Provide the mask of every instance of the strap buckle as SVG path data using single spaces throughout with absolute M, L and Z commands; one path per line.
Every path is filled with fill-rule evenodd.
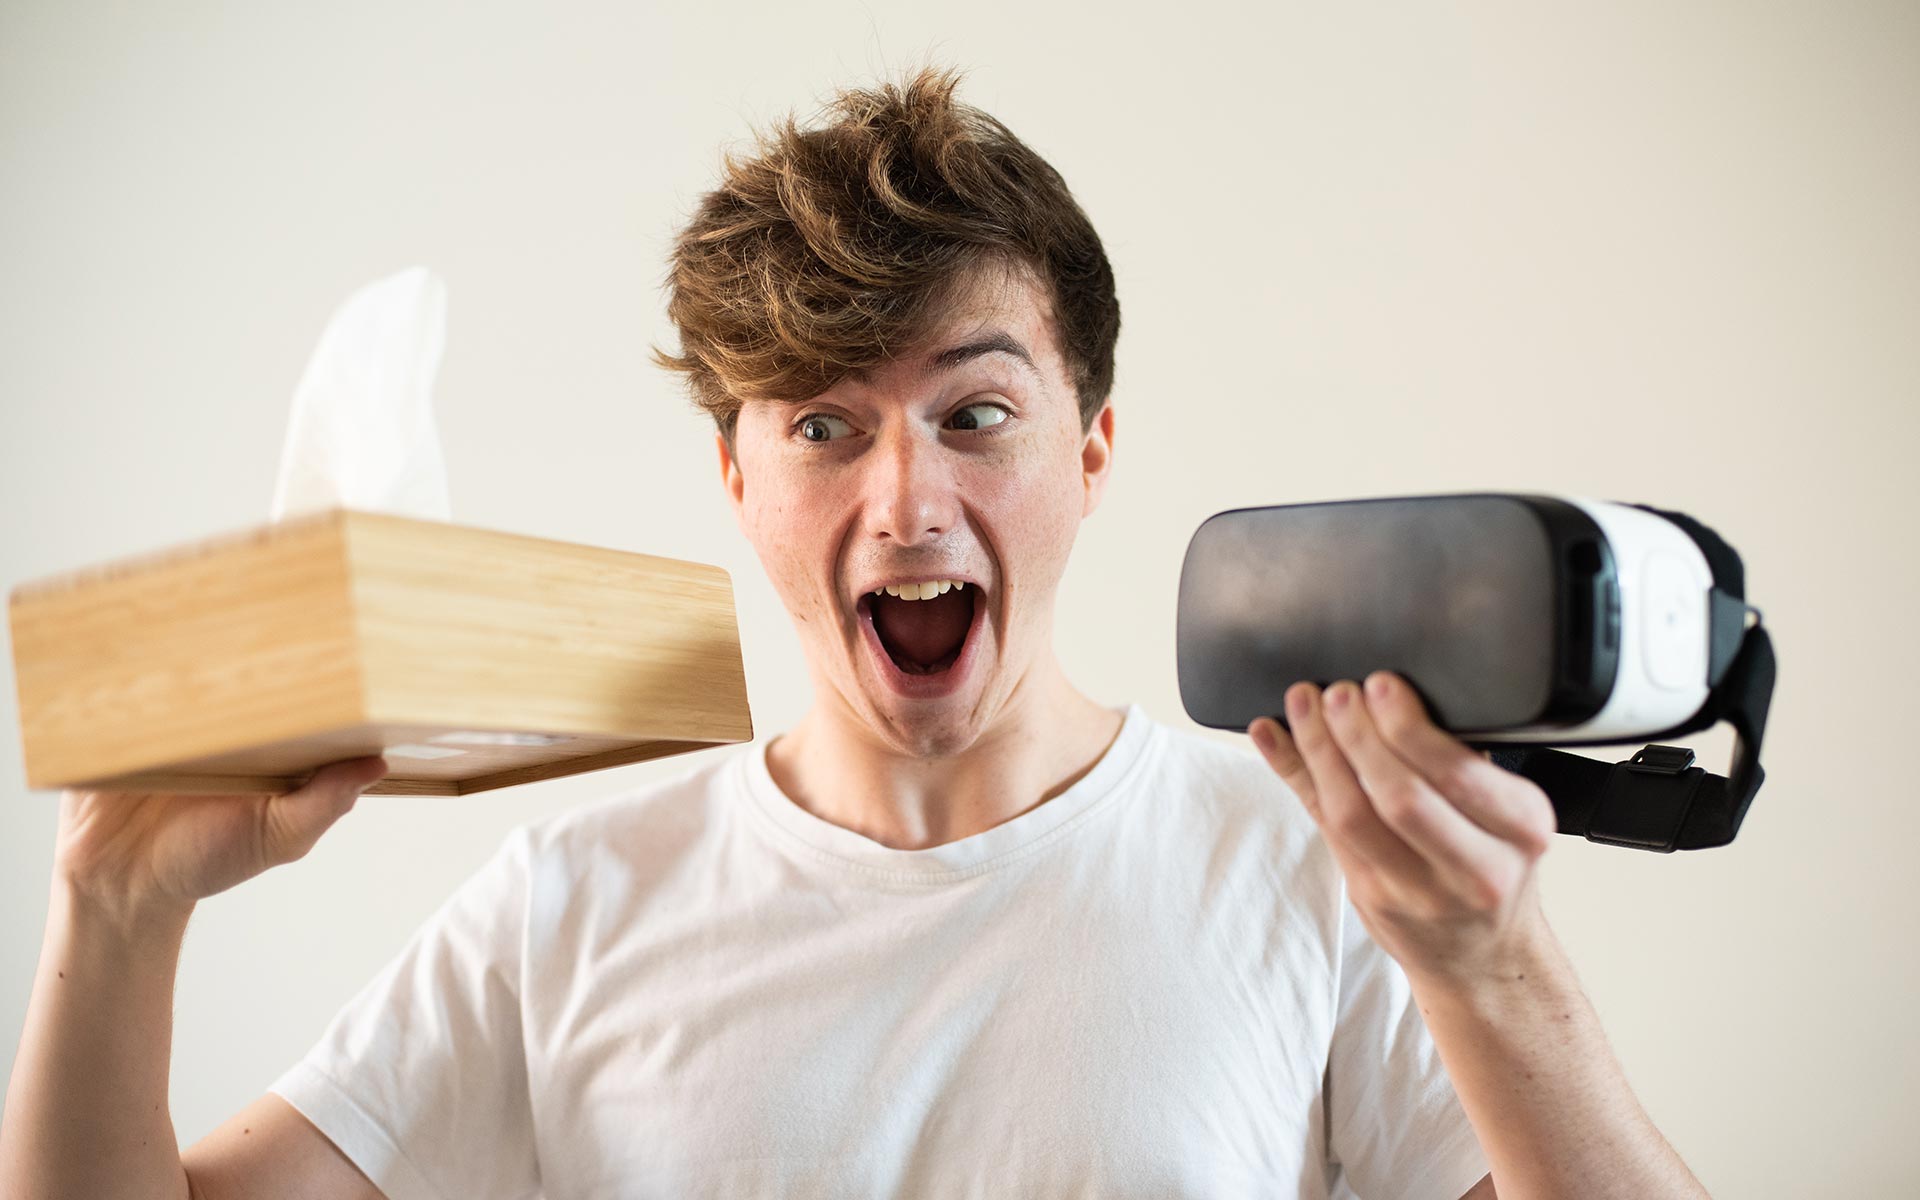
M 1613 765 L 1599 799 L 1591 812 L 1585 836 L 1594 842 L 1666 853 L 1673 851 L 1705 770 L 1692 766 L 1695 756 L 1691 748 L 1650 744 L 1625 761 Z
M 1626 762 L 1618 765 L 1638 772 L 1654 774 L 1677 774 L 1692 765 L 1696 755 L 1690 748 L 1664 745 L 1647 745 Z

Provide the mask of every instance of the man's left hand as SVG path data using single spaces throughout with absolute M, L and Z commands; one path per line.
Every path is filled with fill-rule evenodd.
M 1349 897 L 1373 939 L 1413 977 L 1464 987 L 1482 981 L 1518 959 L 1543 926 L 1534 865 L 1548 847 L 1558 825 L 1551 802 L 1535 783 L 1501 768 L 1432 723 L 1417 693 L 1400 677 L 1384 670 L 1368 676 L 1366 689 L 1344 680 L 1321 692 L 1313 684 L 1297 683 L 1285 695 L 1293 737 L 1269 716 L 1257 719 L 1247 731 L 1264 758 L 1299 796 L 1321 830 L 1347 879 Z

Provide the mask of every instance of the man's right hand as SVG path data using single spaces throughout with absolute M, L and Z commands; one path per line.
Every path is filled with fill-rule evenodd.
M 377 755 L 334 762 L 318 769 L 304 786 L 282 795 L 262 796 L 65 791 L 61 798 L 54 870 L 79 897 L 109 913 L 128 919 L 162 913 L 187 914 L 199 900 L 223 891 L 272 867 L 302 858 L 332 824 L 352 808 L 360 793 L 387 773 L 386 761 Z

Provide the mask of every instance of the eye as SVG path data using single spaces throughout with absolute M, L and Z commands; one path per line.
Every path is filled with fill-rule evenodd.
M 804 417 L 795 428 L 803 440 L 814 442 L 823 442 L 832 440 L 824 431 L 828 422 L 837 422 L 841 425 L 852 428 L 843 418 L 829 414 L 817 413 Z
M 965 406 L 953 417 L 958 428 L 971 431 L 995 426 L 1010 418 L 1011 414 L 1005 407 L 994 403 L 980 402 Z M 997 418 L 983 422 L 975 418 L 966 417 L 966 414 L 975 410 L 988 410 L 999 414 Z

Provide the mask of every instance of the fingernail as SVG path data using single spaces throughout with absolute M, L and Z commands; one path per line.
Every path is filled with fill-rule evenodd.
M 1348 697 L 1348 689 L 1345 683 L 1341 682 L 1328 689 L 1325 697 L 1327 706 L 1332 711 L 1341 711 L 1345 708 Z
M 1288 691 L 1286 698 L 1286 705 L 1290 718 L 1296 722 L 1305 718 L 1308 708 L 1307 691 L 1305 685 L 1297 685 Z
M 1367 679 L 1367 693 L 1376 700 L 1384 699 L 1388 692 L 1389 680 L 1386 672 L 1376 672 Z

